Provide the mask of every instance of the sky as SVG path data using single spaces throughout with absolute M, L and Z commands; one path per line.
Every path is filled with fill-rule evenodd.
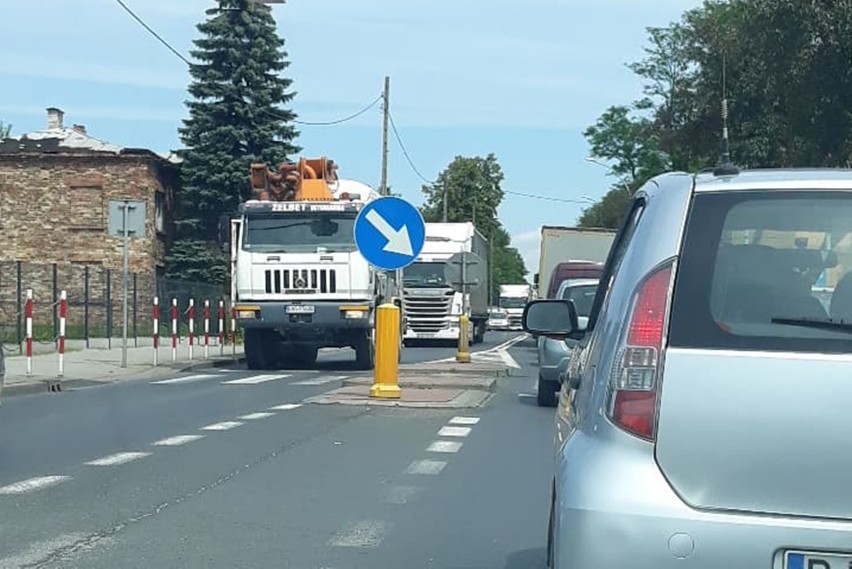
M 303 122 L 327 122 L 356 113 L 380 94 L 385 76 L 391 76 L 391 113 L 414 170 L 394 138 L 390 144 L 389 183 L 395 192 L 416 204 L 422 203 L 422 180 L 431 181 L 457 156 L 496 155 L 505 173 L 504 190 L 576 202 L 572 203 L 507 195 L 498 213 L 532 275 L 537 269 L 541 225 L 573 225 L 588 203 L 604 194 L 613 181 L 606 168 L 586 161 L 589 146 L 581 134 L 609 105 L 629 103 L 641 95 L 641 84 L 625 64 L 642 58 L 647 27 L 667 25 L 701 0 L 289 0 L 272 8 L 291 63 L 287 71 L 296 93 L 292 108 Z M 127 14 L 116 0 L 28 0 L 3 6 L 4 49 L 0 51 L 0 120 L 13 125 L 13 137 L 46 127 L 46 106 L 64 109 L 66 124 L 84 124 L 91 136 L 117 144 L 165 153 L 181 147 L 177 130 L 186 115 L 187 66 Z M 354 120 L 337 126 L 301 126 L 298 140 L 305 156 L 330 156 L 339 164 L 341 176 L 378 186 L 380 178 L 382 122 L 378 106 Z M 122 0 L 180 53 L 188 56 L 205 10 L 216 4 L 211 0 Z

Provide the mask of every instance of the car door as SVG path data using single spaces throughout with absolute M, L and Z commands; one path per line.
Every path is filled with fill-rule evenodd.
M 630 205 L 628 212 L 611 248 L 601 276 L 585 334 L 573 347 L 569 367 L 561 390 L 557 413 L 557 424 L 556 443 L 558 447 L 562 446 L 577 426 L 581 424 L 586 415 L 594 386 L 596 342 L 601 334 L 596 325 L 601 311 L 605 308 L 612 285 L 618 273 L 621 263 L 641 221 L 646 203 L 644 197 L 637 197 Z

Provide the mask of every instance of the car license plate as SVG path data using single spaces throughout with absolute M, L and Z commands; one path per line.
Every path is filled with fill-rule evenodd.
M 315 305 L 290 305 L 286 307 L 286 313 L 291 314 L 313 314 L 315 311 Z
M 848 569 L 852 568 L 852 555 L 848 554 L 839 554 L 797 551 L 787 551 L 785 555 L 784 569 Z

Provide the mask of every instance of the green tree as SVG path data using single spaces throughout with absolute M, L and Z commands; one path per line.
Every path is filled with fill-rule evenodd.
M 501 186 L 504 176 L 496 156 L 491 153 L 485 157 L 467 157 L 457 156 L 439 176 L 433 184 L 423 186 L 422 190 L 426 199 L 421 211 L 426 222 L 441 222 L 444 218 L 444 205 L 446 209 L 448 222 L 473 222 L 482 235 L 488 240 L 491 248 L 492 276 L 492 293 L 496 292 L 501 284 L 515 284 L 524 282 L 526 272 L 522 258 L 518 251 L 511 246 L 511 238 L 500 223 L 497 211 L 504 197 Z
M 197 27 L 202 37 L 194 41 L 196 48 L 191 54 L 197 62 L 190 64 L 191 83 L 188 90 L 192 100 L 187 102 L 189 115 L 179 133 L 186 148 L 182 153 L 182 183 L 178 203 L 177 241 L 172 248 L 169 260 L 169 276 L 221 282 L 227 278 L 227 263 L 216 244 L 219 216 L 235 211 L 240 202 L 250 196 L 249 173 L 251 162 L 280 163 L 301 150 L 293 142 L 298 133 L 292 124 L 296 116 L 287 106 L 296 94 L 290 90 L 292 81 L 280 75 L 289 67 L 283 40 L 277 35 L 275 23 L 269 7 L 252 0 L 219 0 L 219 6 L 206 11 L 207 19 Z
M 12 125 L 4 122 L 0 120 L 0 139 L 10 138 L 11 134 Z

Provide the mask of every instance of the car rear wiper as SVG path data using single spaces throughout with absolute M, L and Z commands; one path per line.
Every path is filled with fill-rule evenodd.
M 852 333 L 852 322 L 837 321 L 831 320 L 818 320 L 803 318 L 794 318 L 772 317 L 771 322 L 777 324 L 796 326 L 819 329 L 832 330 L 843 332 Z

